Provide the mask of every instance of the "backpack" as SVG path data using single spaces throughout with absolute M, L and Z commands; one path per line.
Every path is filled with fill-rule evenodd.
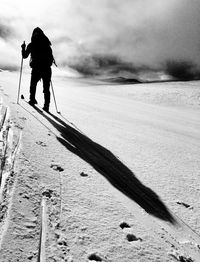
M 49 42 L 45 41 L 40 41 L 36 43 L 31 43 L 31 52 L 30 67 L 35 68 L 44 68 L 51 67 L 54 61 L 54 59 L 51 46 Z

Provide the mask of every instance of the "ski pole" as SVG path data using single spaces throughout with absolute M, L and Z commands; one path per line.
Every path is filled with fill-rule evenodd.
M 56 110 L 59 115 L 60 113 L 58 110 L 56 101 L 55 96 L 54 90 L 53 87 L 52 80 L 51 82 L 51 86 L 54 100 Z
M 17 100 L 17 104 L 19 104 L 19 98 L 20 94 L 21 82 L 22 75 L 23 61 L 23 57 L 22 55 L 21 62 L 20 74 L 19 81 L 18 94 Z

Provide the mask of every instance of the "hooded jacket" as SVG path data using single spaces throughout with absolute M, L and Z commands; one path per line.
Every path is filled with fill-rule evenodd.
M 35 68 L 46 68 L 51 66 L 54 60 L 51 47 L 51 43 L 47 37 L 39 27 L 38 27 L 34 29 L 32 34 L 31 41 L 27 46 L 27 48 L 22 48 L 22 54 L 23 58 L 27 58 L 29 55 L 30 54 L 31 55 L 30 62 L 30 67 Z

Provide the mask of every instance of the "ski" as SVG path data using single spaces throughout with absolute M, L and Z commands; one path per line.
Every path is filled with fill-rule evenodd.
M 51 113 L 49 111 L 45 110 L 37 105 L 39 104 L 37 103 L 33 105 L 30 104 L 29 101 L 26 100 L 23 94 L 21 96 L 21 100 L 27 103 L 27 104 L 41 113 L 46 112 L 47 113 Z

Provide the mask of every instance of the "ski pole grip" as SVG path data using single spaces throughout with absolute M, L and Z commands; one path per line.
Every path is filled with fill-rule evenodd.
M 24 43 L 20 46 L 24 49 L 26 45 L 25 42 L 25 41 L 22 42 Z

